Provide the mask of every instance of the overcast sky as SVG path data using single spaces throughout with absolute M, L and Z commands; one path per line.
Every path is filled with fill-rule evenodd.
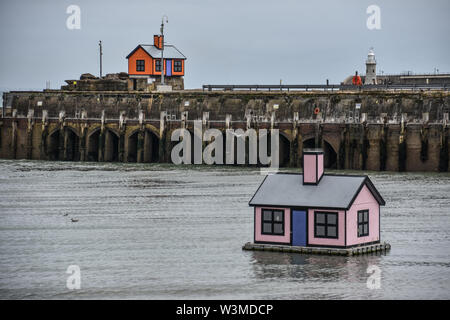
M 285 84 L 320 84 L 329 79 L 331 83 L 338 83 L 354 71 L 365 72 L 365 60 L 370 47 L 374 47 L 378 64 L 377 68 L 385 73 L 397 73 L 409 70 L 419 73 L 434 72 L 434 68 L 450 73 L 450 0 L 313 0 L 309 1 L 291 0 L 147 0 L 143 1 L 81 0 L 0 0 L 0 88 L 26 88 L 43 89 L 49 79 L 52 88 L 59 88 L 66 79 L 77 79 L 83 73 L 99 74 L 98 40 L 103 40 L 103 74 L 127 71 L 127 54 L 139 44 L 152 44 L 153 34 L 158 34 L 162 16 L 166 14 L 170 20 L 165 29 L 167 43 L 175 45 L 186 57 L 185 88 L 199 88 L 204 84 L 278 84 L 281 78 Z M 367 6 L 375 4 L 381 8 L 381 30 L 368 30 L 366 23 L 369 16 L 366 12 Z M 66 28 L 67 7 L 73 4 L 81 8 L 81 28 L 72 30 Z

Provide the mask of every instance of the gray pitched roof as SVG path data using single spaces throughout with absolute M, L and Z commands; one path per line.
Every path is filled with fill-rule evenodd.
M 171 45 L 165 45 L 164 48 L 164 58 L 171 59 L 186 59 L 186 58 L 175 46 Z M 157 46 L 151 45 L 141 45 L 141 46 L 148 54 L 154 58 L 160 58 L 161 56 L 161 50 L 156 47 Z
M 318 185 L 303 185 L 303 178 L 302 174 L 276 174 L 272 175 L 268 175 L 258 189 L 249 203 L 250 206 L 275 206 L 298 207 L 335 208 L 348 209 L 365 183 L 380 205 L 385 204 L 383 199 L 367 176 L 333 175 L 325 174 Z
M 165 45 L 164 48 L 164 58 L 171 59 L 186 59 L 186 58 L 175 46 L 171 45 Z M 137 49 L 142 48 L 152 57 L 155 58 L 160 58 L 161 56 L 161 50 L 156 47 L 157 46 L 152 45 L 148 45 L 140 44 L 126 57 L 128 59 Z

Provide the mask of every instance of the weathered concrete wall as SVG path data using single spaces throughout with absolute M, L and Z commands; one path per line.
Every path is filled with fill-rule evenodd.
M 210 119 L 223 120 L 226 114 L 232 114 L 235 119 L 243 120 L 246 111 L 250 113 L 255 117 L 270 119 L 271 113 L 275 111 L 277 121 L 288 121 L 293 118 L 294 112 L 298 112 L 300 120 L 314 120 L 319 118 L 326 122 L 339 122 L 345 119 L 355 118 L 360 119 L 364 113 L 368 122 L 379 122 L 384 113 L 389 120 L 399 122 L 402 114 L 406 114 L 406 122 L 421 121 L 425 112 L 430 122 L 442 121 L 444 113 L 449 113 L 450 105 L 450 94 L 444 91 L 416 92 L 390 92 L 380 91 L 358 92 L 224 92 L 204 92 L 180 91 L 161 94 L 155 93 L 142 93 L 113 91 L 109 92 L 46 90 L 42 92 L 11 92 L 4 95 L 5 113 L 17 110 L 17 116 L 26 116 L 29 109 L 34 109 L 36 116 L 40 116 L 43 110 L 47 110 L 49 117 L 58 117 L 59 111 L 65 110 L 67 117 L 75 117 L 85 110 L 89 118 L 100 118 L 104 109 L 106 118 L 119 118 L 119 112 L 124 111 L 129 119 L 138 118 L 138 110 L 144 110 L 147 119 L 159 119 L 160 111 L 166 111 L 176 115 L 178 120 L 182 111 L 189 111 L 189 119 L 201 118 L 203 112 L 210 112 Z M 320 114 L 315 115 L 314 110 L 317 106 L 320 110 Z M 356 106 L 357 102 L 361 105 L 359 110 Z M 278 109 L 274 110 L 274 105 L 278 105 Z
M 12 92 L 4 94 L 3 116 L 0 120 L 0 158 L 95 161 L 163 162 L 170 161 L 170 133 L 177 128 L 184 127 L 193 132 L 193 120 L 203 119 L 204 128 L 217 128 L 223 131 L 229 128 L 255 129 L 280 128 L 280 158 L 283 165 L 301 166 L 301 152 L 304 147 L 322 147 L 325 151 L 325 166 L 348 169 L 403 171 L 447 171 L 449 163 L 448 129 L 447 125 L 450 106 L 450 94 L 446 92 L 277 92 L 213 92 L 187 91 L 158 94 L 139 94 L 127 92 L 89 92 L 46 91 L 42 92 Z

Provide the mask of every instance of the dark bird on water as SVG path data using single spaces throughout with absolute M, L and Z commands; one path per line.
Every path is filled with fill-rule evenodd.
M 80 220 L 72 218 L 71 217 L 71 221 L 73 222 L 77 222 Z

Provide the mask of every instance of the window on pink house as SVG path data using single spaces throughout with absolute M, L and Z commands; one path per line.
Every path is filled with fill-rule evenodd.
M 338 239 L 338 212 L 324 212 L 314 211 L 314 234 L 315 238 L 331 238 Z
M 282 210 L 262 209 L 262 228 L 261 233 L 267 235 L 284 235 L 284 211 Z
M 358 226 L 358 237 L 368 236 L 369 234 L 369 211 L 367 210 L 361 210 L 359 211 L 358 212 L 357 222 Z

